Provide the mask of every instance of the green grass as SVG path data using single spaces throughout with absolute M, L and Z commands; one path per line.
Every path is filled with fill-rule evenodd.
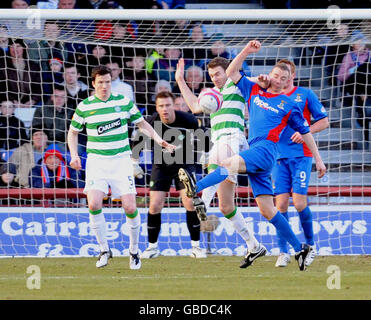
M 317 257 L 312 266 L 305 272 L 300 272 L 295 260 L 286 268 L 274 268 L 276 257 L 263 257 L 256 261 L 253 266 L 246 269 L 239 269 L 240 257 L 210 256 L 206 259 L 192 259 L 188 257 L 160 257 L 156 259 L 142 261 L 142 270 L 129 270 L 128 258 L 114 258 L 107 267 L 100 269 L 95 268 L 95 258 L 8 258 L 0 259 L 0 300 L 25 299 L 74 299 L 83 299 L 166 300 L 192 299 L 197 300 L 212 300 L 216 299 L 227 300 L 298 299 L 309 300 L 340 299 L 344 300 L 357 299 L 371 299 L 371 256 L 340 256 Z M 326 271 L 329 265 L 339 266 L 341 273 L 341 289 L 328 289 L 326 284 L 329 276 Z M 27 278 L 32 275 L 26 272 L 29 265 L 37 265 L 41 272 L 41 289 L 27 289 Z

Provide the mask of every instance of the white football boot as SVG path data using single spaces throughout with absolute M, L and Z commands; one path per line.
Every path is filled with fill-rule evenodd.
M 130 257 L 129 264 L 130 269 L 135 270 L 137 270 L 141 268 L 141 261 L 138 253 L 136 254 L 134 254 L 130 253 Z
M 291 262 L 290 255 L 287 253 L 280 253 L 280 254 L 276 262 L 275 267 L 285 267 Z
M 191 252 L 190 257 L 195 258 L 207 258 L 207 256 L 206 251 L 202 249 L 199 247 L 192 247 L 192 248 Z
M 314 244 L 313 246 L 310 246 L 310 250 L 306 258 L 305 263 L 306 266 L 310 266 L 312 263 L 314 259 L 317 254 L 316 248 Z
M 108 264 L 108 260 L 113 257 L 111 250 L 109 248 L 109 251 L 104 251 L 100 253 L 98 257 L 98 261 L 96 263 L 96 267 L 99 268 L 104 267 Z
M 160 252 L 158 248 L 156 247 L 150 247 L 150 246 L 142 252 L 140 256 L 142 259 L 146 259 L 157 258 L 160 254 Z

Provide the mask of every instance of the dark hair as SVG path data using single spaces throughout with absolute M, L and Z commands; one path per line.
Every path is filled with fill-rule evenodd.
M 64 70 L 68 69 L 69 68 L 74 68 L 72 67 L 76 68 L 77 72 L 78 70 L 78 69 L 76 65 L 76 64 L 69 62 L 65 63 L 64 64 Z
M 225 70 L 228 68 L 229 64 L 229 60 L 225 58 L 221 57 L 215 57 L 208 63 L 207 67 L 208 69 L 213 68 L 220 66 L 221 67 Z
M 63 85 L 59 84 L 54 84 L 53 87 L 53 91 L 57 90 L 61 91 L 65 91 L 65 87 Z
M 112 77 L 112 74 L 111 69 L 104 65 L 100 65 L 94 68 L 93 68 L 91 76 L 92 77 L 92 81 L 95 81 L 96 76 L 98 75 L 103 76 L 107 74 L 110 74 Z
M 158 100 L 156 99 L 163 98 L 171 98 L 173 102 L 175 101 L 175 97 L 174 94 L 168 91 L 164 91 L 160 92 L 156 95 L 155 100 L 156 101 Z

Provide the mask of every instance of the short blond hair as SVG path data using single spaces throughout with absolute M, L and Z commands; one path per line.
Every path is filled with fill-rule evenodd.
M 282 63 L 290 66 L 291 72 L 291 74 L 295 74 L 296 72 L 296 65 L 294 64 L 295 63 L 287 59 L 282 59 L 278 61 L 277 64 L 281 64 Z

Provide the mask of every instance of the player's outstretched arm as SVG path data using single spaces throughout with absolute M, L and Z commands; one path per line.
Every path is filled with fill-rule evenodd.
M 141 132 L 143 133 L 154 140 L 155 142 L 163 147 L 170 152 L 173 152 L 176 148 L 177 147 L 171 144 L 170 144 L 161 138 L 156 132 L 153 128 L 147 121 L 144 120 L 137 123 L 136 124 Z
M 235 83 L 237 83 L 241 78 L 240 70 L 242 66 L 243 63 L 248 55 L 255 53 L 259 51 L 261 47 L 261 43 L 257 40 L 253 40 L 248 42 L 248 43 L 241 51 L 232 61 L 229 65 L 226 71 L 228 77 Z
M 196 114 L 199 113 L 203 112 L 201 108 L 199 107 L 197 98 L 190 89 L 186 83 L 184 77 L 184 60 L 182 57 L 178 62 L 176 71 L 175 75 L 175 79 L 178 85 L 179 89 L 182 94 L 185 101 L 192 112 Z
M 326 168 L 319 153 L 317 146 L 313 137 L 311 133 L 309 131 L 307 134 L 303 134 L 302 136 L 304 141 L 312 153 L 316 163 L 316 168 L 318 172 L 318 178 L 322 178 L 325 174 L 326 172 Z

